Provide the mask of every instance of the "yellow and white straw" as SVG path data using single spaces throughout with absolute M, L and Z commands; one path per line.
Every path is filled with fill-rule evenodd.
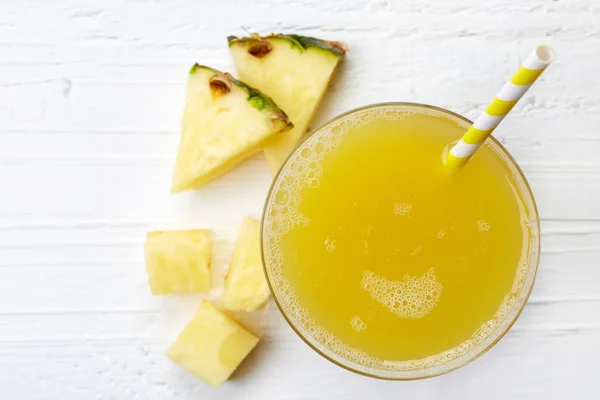
M 452 147 L 447 155 L 446 162 L 448 166 L 461 166 L 466 164 L 470 158 L 491 134 L 498 125 L 541 74 L 554 58 L 554 53 L 551 47 L 544 45 L 540 45 L 526 58 L 519 68 L 487 107 L 485 111 L 474 123 L 457 143 Z

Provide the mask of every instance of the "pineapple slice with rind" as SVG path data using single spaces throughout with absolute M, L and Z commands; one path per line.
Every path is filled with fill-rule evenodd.
M 167 355 L 170 359 L 207 383 L 216 387 L 228 379 L 233 372 L 259 341 L 259 338 L 233 319 L 205 299 L 192 319 L 169 349 Z
M 209 292 L 211 285 L 210 262 L 210 248 L 211 242 L 209 230 L 174 230 L 172 231 L 156 231 L 147 233 L 145 245 L 145 257 L 149 283 L 153 295 L 158 295 L 182 293 Z
M 270 291 L 263 271 L 260 245 L 260 222 L 249 217 L 245 217 L 242 222 L 241 227 L 235 245 L 228 273 L 225 282 L 225 287 L 222 299 L 222 303 L 225 308 L 234 311 L 253 311 L 262 306 L 269 297 Z
M 229 47 L 240 79 L 269 95 L 287 114 L 294 124 L 294 128 L 272 139 L 265 143 L 264 151 L 271 171 L 274 175 L 306 131 L 309 123 L 325 92 L 338 63 L 348 49 L 342 42 L 333 42 L 296 35 L 273 34 L 265 37 L 254 34 L 249 37 L 240 38 L 233 36 L 228 37 Z
M 268 96 L 235 79 L 229 73 L 223 73 L 208 67 L 195 64 L 190 71 L 187 84 L 186 103 L 182 119 L 182 132 L 172 184 L 171 191 L 177 192 L 196 188 L 221 175 L 247 157 L 260 150 L 263 141 L 291 128 L 292 124 L 284 112 L 276 106 Z

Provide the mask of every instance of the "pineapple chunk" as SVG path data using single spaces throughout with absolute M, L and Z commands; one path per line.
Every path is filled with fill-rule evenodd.
M 208 292 L 211 288 L 210 265 L 210 233 L 206 230 L 183 230 L 181 231 L 157 231 L 147 233 L 145 249 L 146 268 L 152 293 L 154 295 L 181 293 Z
M 259 221 L 246 217 L 243 220 L 234 249 L 231 262 L 225 283 L 225 287 L 222 299 L 223 306 L 227 309 L 234 311 L 253 311 L 263 305 L 269 297 L 270 291 L 263 270 L 260 249 L 260 225 Z
M 240 79 L 268 94 L 287 114 L 294 123 L 293 129 L 265 143 L 264 150 L 271 171 L 274 175 L 306 131 L 309 123 L 327 88 L 329 82 L 338 63 L 347 50 L 346 46 L 339 42 L 330 42 L 304 36 L 275 34 L 263 38 L 256 34 L 246 38 L 228 37 L 229 45 Z
M 196 64 L 190 71 L 187 87 L 186 104 L 182 120 L 182 134 L 171 189 L 173 193 L 198 187 L 219 176 L 261 148 L 261 142 L 293 126 L 287 117 L 272 101 L 269 97 L 237 80 L 230 75 Z
M 170 359 L 210 385 L 217 387 L 228 378 L 259 341 L 259 338 L 221 311 L 208 301 L 204 300 L 193 318 L 169 349 L 167 355 Z

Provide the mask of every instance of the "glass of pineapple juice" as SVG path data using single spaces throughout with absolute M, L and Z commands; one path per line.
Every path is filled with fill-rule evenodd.
M 463 366 L 485 352 L 505 334 L 521 312 L 533 286 L 539 255 L 539 220 L 533 195 L 520 168 L 499 142 L 490 137 L 465 167 L 452 171 L 443 166 L 443 153 L 449 143 L 460 138 L 472 122 L 462 116 L 437 107 L 407 103 L 388 103 L 364 107 L 341 115 L 308 135 L 291 154 L 277 174 L 265 204 L 262 227 L 262 252 L 265 271 L 277 305 L 290 325 L 307 344 L 327 359 L 351 371 L 378 378 L 403 380 L 436 376 Z

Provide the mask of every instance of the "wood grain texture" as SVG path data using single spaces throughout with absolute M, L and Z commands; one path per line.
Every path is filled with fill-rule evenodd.
M 22 400 L 135 399 L 153 400 L 214 399 L 355 399 L 388 397 L 430 399 L 597 399 L 600 355 L 600 94 L 600 4 L 595 0 L 450 0 L 363 1 L 303 0 L 244 2 L 229 0 L 98 0 L 0 1 L 0 239 L 0 399 Z M 352 50 L 331 87 L 313 125 L 351 108 L 381 101 L 410 101 L 440 105 L 474 119 L 532 47 L 541 42 L 553 44 L 559 57 L 495 133 L 523 167 L 536 196 L 542 221 L 543 251 L 536 287 L 525 311 L 508 335 L 486 355 L 459 371 L 427 381 L 385 382 L 356 376 L 321 359 L 296 337 L 274 307 L 245 320 L 264 335 L 264 340 L 230 382 L 215 391 L 165 359 L 164 351 L 198 307 L 200 295 L 152 298 L 146 283 L 142 247 L 145 231 L 158 228 L 207 227 L 215 233 L 215 284 L 220 285 L 242 215 L 259 216 L 270 181 L 265 160 L 258 154 L 223 178 L 196 192 L 170 196 L 168 190 L 178 139 L 186 73 L 193 61 L 232 71 L 225 36 L 242 33 L 241 26 L 262 32 L 292 32 L 348 42 Z

